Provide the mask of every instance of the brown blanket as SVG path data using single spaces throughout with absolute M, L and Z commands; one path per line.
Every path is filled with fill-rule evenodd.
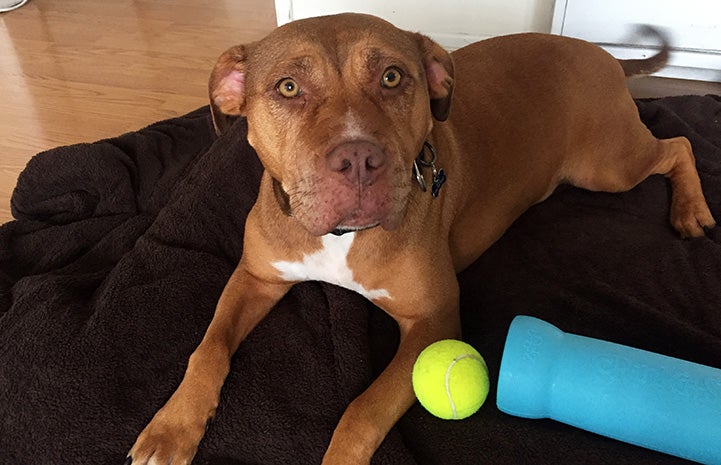
M 245 140 L 244 121 L 237 121 L 237 131 L 215 140 L 207 108 L 110 140 L 55 149 L 35 156 L 21 176 L 11 204 L 17 220 L 0 227 L 0 464 L 121 464 L 137 434 L 178 385 L 189 357 L 211 319 L 216 300 L 241 253 L 244 221 L 256 194 L 261 166 Z M 616 195 L 564 188 L 520 218 L 500 241 L 460 276 L 464 337 L 485 356 L 495 386 L 505 334 L 514 314 L 536 315 L 568 331 L 617 342 L 721 368 L 721 227 L 700 239 L 681 241 L 668 224 L 669 185 L 663 177 L 653 176 L 631 192 Z M 394 353 L 398 335 L 394 322 L 359 296 L 327 284 L 307 283 L 296 286 L 248 338 L 235 355 L 217 414 L 201 444 L 195 464 L 318 464 L 333 428 L 346 405 L 365 388 Z M 683 461 L 545 420 L 522 420 L 498 412 L 493 388 L 481 412 L 464 421 L 438 421 L 416 404 L 387 438 L 373 460 L 374 465 L 474 464 L 669 464 Z M 659 137 L 685 135 L 691 140 L 711 210 L 721 221 L 721 98 L 708 96 L 637 102 L 643 119 Z

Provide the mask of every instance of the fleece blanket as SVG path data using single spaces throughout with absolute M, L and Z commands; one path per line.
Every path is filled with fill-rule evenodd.
M 16 220 L 0 227 L 0 464 L 121 464 L 138 433 L 178 386 L 191 352 L 201 340 L 224 284 L 242 253 L 244 221 L 253 203 L 262 168 L 248 143 L 243 119 L 226 136 L 215 138 L 207 108 L 112 139 L 54 149 L 33 157 L 19 179 L 11 204 Z M 698 239 L 680 240 L 669 224 L 669 184 L 662 176 L 653 176 L 628 193 L 606 194 L 565 187 L 523 215 L 495 245 L 459 276 L 464 337 L 486 357 L 493 383 L 489 399 L 477 414 L 464 421 L 436 420 L 416 403 L 392 431 L 373 458 L 373 465 L 502 464 L 676 464 L 683 460 L 588 433 L 550 420 L 526 420 L 502 414 L 495 406 L 495 389 L 505 336 L 512 318 L 519 313 L 540 317 L 567 331 L 616 342 L 721 368 L 721 227 Z M 399 334 L 392 320 L 355 293 L 321 283 L 298 284 L 251 334 L 235 355 L 215 419 L 202 442 L 194 465 L 319 464 L 333 429 L 346 405 L 369 385 L 395 352 Z M 684 135 L 692 141 L 705 193 L 716 219 L 721 217 L 721 97 L 697 96 L 637 102 L 641 117 L 658 137 Z

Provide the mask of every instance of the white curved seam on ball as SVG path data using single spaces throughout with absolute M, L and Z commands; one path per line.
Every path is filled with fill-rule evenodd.
M 448 367 L 445 376 L 445 387 L 447 396 L 449 401 L 453 416 L 452 419 L 458 419 L 456 407 L 451 395 L 449 382 L 450 378 L 450 374 L 453 366 L 458 362 L 466 358 L 471 358 L 481 362 L 481 360 L 479 357 L 471 353 L 465 354 L 455 357 Z

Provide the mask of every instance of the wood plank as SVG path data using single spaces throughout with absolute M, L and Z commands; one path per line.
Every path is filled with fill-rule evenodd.
M 98 140 L 141 128 L 155 121 L 181 115 L 207 104 L 207 78 L 214 62 L 223 51 L 234 44 L 257 40 L 275 28 L 276 17 L 273 0 L 238 0 L 231 2 L 198 2 L 194 0 L 116 0 L 112 2 L 85 0 L 33 0 L 17 10 L 0 15 L 0 133 L 0 224 L 11 220 L 10 198 L 18 176 L 33 154 L 56 146 Z

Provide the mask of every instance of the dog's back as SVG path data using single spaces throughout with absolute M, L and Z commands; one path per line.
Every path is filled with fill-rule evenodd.
M 645 60 L 620 61 L 598 46 L 581 40 L 545 34 L 525 33 L 494 38 L 471 44 L 452 53 L 455 70 L 455 92 L 449 119 L 444 123 L 436 123 L 433 135 L 442 161 L 445 153 L 453 152 L 459 160 L 443 161 L 452 166 L 453 179 L 462 201 L 450 235 L 458 269 L 462 269 L 503 234 L 507 227 L 530 206 L 547 198 L 560 183 L 569 183 L 589 190 L 618 192 L 630 189 L 656 170 L 659 154 L 659 142 L 641 122 L 635 105 L 626 85 L 627 75 L 656 69 L 668 59 L 668 44 L 664 42 L 663 51 Z M 694 234 L 702 233 L 697 226 Z

